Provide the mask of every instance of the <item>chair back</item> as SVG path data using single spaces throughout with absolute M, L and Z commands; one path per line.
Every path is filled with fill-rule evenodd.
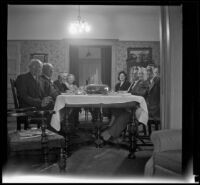
M 17 94 L 16 84 L 14 79 L 10 79 L 10 81 L 12 92 L 14 103 L 16 109 L 20 108 L 19 107 L 19 103 L 18 99 Z

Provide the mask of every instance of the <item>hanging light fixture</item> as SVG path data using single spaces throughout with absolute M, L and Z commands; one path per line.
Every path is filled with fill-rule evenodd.
M 72 34 L 77 34 L 86 33 L 90 32 L 91 28 L 89 24 L 81 18 L 80 13 L 80 6 L 79 4 L 78 10 L 78 14 L 77 21 L 74 22 L 70 24 L 69 28 L 69 32 Z

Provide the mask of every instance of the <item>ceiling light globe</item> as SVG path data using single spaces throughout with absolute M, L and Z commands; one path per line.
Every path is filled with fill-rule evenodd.
M 86 25 L 85 28 L 85 30 L 87 33 L 91 31 L 91 27 L 88 25 Z
M 70 34 L 77 34 L 77 31 L 76 24 L 72 23 L 73 24 L 70 24 L 69 30 Z

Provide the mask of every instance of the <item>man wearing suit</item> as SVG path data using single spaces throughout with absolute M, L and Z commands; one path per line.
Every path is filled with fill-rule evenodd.
M 19 100 L 20 109 L 21 108 L 29 107 L 44 108 L 50 104 L 52 100 L 51 101 L 52 98 L 48 95 L 44 93 L 41 86 L 40 77 L 42 70 L 43 65 L 41 61 L 37 59 L 32 59 L 29 65 L 29 72 L 19 75 L 16 80 L 16 87 Z
M 54 103 L 56 99 L 56 98 L 60 93 L 55 87 L 51 79 L 53 72 L 53 65 L 49 63 L 44 63 L 46 64 L 43 64 L 42 72 L 42 76 L 41 74 L 39 81 L 40 79 L 40 84 L 42 93 L 44 97 L 50 97 L 50 101 L 51 100 L 48 106 L 48 109 L 53 109 L 54 107 Z
M 147 66 L 147 82 L 149 85 L 149 87 L 147 93 L 146 100 L 149 113 L 149 117 L 155 119 L 155 120 L 159 120 L 160 118 L 160 80 L 159 76 L 155 76 L 153 72 L 153 68 L 151 66 Z
M 148 84 L 144 79 L 144 72 L 142 68 L 139 68 L 138 70 L 133 73 L 134 75 L 134 79 L 136 79 L 132 82 L 130 87 L 128 91 L 130 93 L 133 95 L 143 96 L 145 99 L 147 95 L 148 85 Z
M 65 83 L 64 84 L 64 79 L 67 74 L 68 73 L 61 73 L 58 75 L 58 79 L 55 81 L 53 83 L 56 89 L 60 91 L 60 93 L 63 93 L 67 91 L 65 90 L 69 90 L 68 89 Z
M 42 82 L 40 79 L 41 71 L 42 73 L 43 64 L 40 60 L 36 59 L 32 59 L 30 62 L 29 67 L 29 72 L 19 75 L 16 80 L 16 86 L 19 103 L 20 108 L 31 107 L 35 107 L 39 109 L 47 109 L 50 107 L 52 107 L 52 98 L 50 95 L 50 93 L 46 93 L 44 90 Z M 24 120 L 25 122 L 25 128 L 27 129 L 29 127 L 26 120 Z

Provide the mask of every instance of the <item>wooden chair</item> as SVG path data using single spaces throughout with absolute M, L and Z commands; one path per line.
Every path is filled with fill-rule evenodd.
M 29 123 L 32 124 L 37 124 L 38 129 L 39 128 L 41 124 L 41 120 L 38 120 L 33 117 L 32 116 L 32 120 L 30 116 L 28 122 L 28 118 L 26 114 L 20 114 L 23 116 L 17 116 L 17 130 L 21 130 L 21 124 L 24 124 L 24 128 L 25 130 L 29 128 Z M 10 79 L 11 88 L 14 102 L 15 109 L 16 109 L 18 113 L 22 112 L 22 113 L 26 111 L 36 110 L 36 108 L 34 107 L 20 108 L 19 103 L 17 92 L 15 81 L 14 79 Z
M 60 149 L 60 153 L 59 166 L 61 172 L 65 171 L 66 165 L 66 158 L 65 153 L 66 147 L 65 138 L 62 136 L 58 134 L 47 129 L 47 121 L 51 116 L 54 112 L 55 111 L 49 110 L 43 110 L 29 111 L 19 112 L 18 110 L 14 109 L 12 110 L 8 110 L 7 112 L 7 116 L 10 117 L 25 117 L 29 118 L 26 120 L 31 121 L 28 119 L 34 116 L 41 120 L 41 128 L 32 130 L 31 134 L 33 135 L 29 137 L 22 137 L 22 133 L 30 132 L 30 130 L 24 131 L 20 131 L 18 130 L 13 132 L 8 132 L 8 139 L 9 155 L 14 154 L 21 152 L 27 151 L 42 150 L 44 163 L 44 168 L 40 169 L 40 171 L 42 171 L 48 167 L 49 163 L 48 157 L 49 153 L 49 149 L 54 148 L 58 148 Z
M 134 153 L 135 153 L 136 149 L 141 150 L 141 146 L 153 146 L 152 142 L 151 142 L 150 138 L 147 134 L 146 127 L 146 125 L 142 123 L 137 120 L 135 115 L 134 113 L 137 107 L 136 105 L 135 110 L 131 110 L 132 114 L 132 116 L 130 116 L 130 120 L 126 128 L 123 132 L 122 135 L 123 141 L 127 144 L 128 141 L 129 149 L 130 154 L 129 152 L 128 158 L 133 159 L 136 157 Z M 143 129 L 139 130 L 139 128 L 140 127 Z M 123 143 L 124 142 L 120 143 L 123 144 Z
M 159 130 L 161 127 L 160 119 L 156 118 L 158 119 L 154 118 L 152 118 L 150 117 L 147 124 L 148 126 L 148 131 L 149 137 L 151 135 L 152 131 L 152 127 L 153 125 L 155 129 L 153 130 Z

